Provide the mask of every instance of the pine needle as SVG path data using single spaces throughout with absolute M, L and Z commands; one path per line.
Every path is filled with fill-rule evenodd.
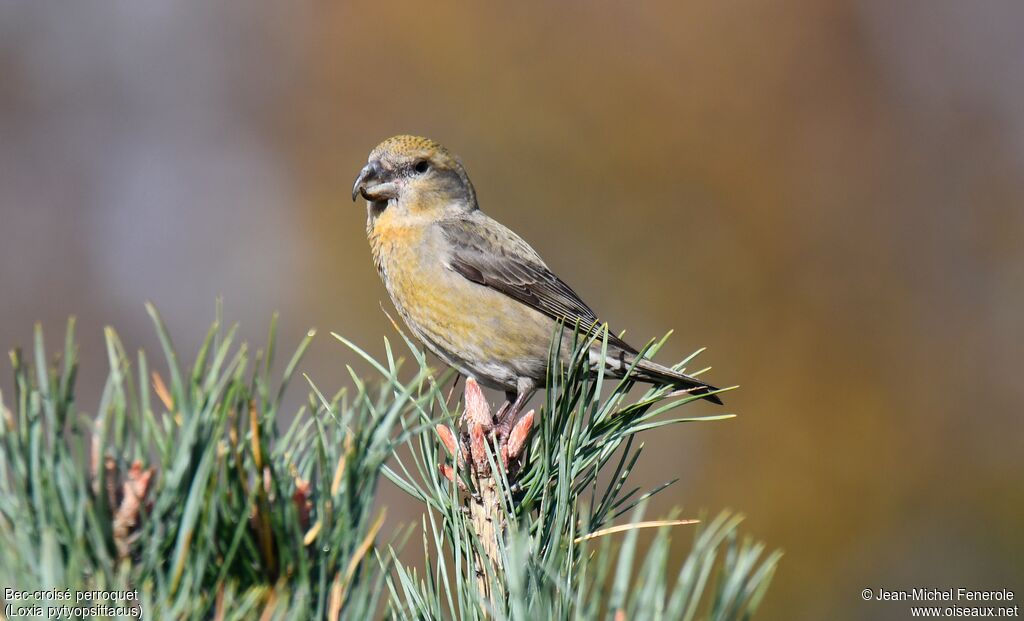
M 615 526 L 602 529 L 574 539 L 574 543 L 578 544 L 585 541 L 617 533 L 639 529 L 698 524 L 701 521 L 693 519 L 685 520 L 658 520 L 639 522 Z

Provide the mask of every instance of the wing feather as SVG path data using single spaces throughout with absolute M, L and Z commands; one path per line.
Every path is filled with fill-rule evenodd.
M 536 252 L 516 234 L 499 223 L 480 214 L 474 218 L 444 221 L 439 224 L 451 247 L 449 265 L 452 270 L 474 283 L 489 287 L 570 327 L 578 322 L 582 330 L 589 331 L 599 327 L 599 319 L 591 308 L 562 280 L 549 269 Z M 610 332 L 609 345 L 634 354 L 636 350 Z

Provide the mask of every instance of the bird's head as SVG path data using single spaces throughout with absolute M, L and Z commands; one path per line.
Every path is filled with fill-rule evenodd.
M 387 210 L 399 211 L 403 217 L 439 217 L 445 213 L 456 211 L 470 211 L 477 208 L 475 192 L 462 163 L 444 147 L 430 139 L 407 135 L 400 135 L 386 139 L 371 151 L 367 165 L 359 172 L 352 189 L 352 200 L 362 195 L 368 202 L 368 213 L 371 221 Z

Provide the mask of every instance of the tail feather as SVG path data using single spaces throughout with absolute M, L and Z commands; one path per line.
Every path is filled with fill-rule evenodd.
M 700 396 L 714 404 L 723 405 L 722 401 L 717 394 L 713 394 L 718 388 L 698 379 L 673 370 L 648 360 L 642 358 L 636 365 L 635 374 L 641 380 L 656 384 L 664 384 L 673 386 L 683 390 L 687 390 L 691 395 Z
M 696 396 L 701 396 L 705 399 L 715 404 L 722 405 L 722 401 L 717 394 L 713 394 L 718 388 L 693 377 L 678 372 L 649 360 L 640 358 L 633 371 L 634 377 L 641 381 L 659 385 L 669 385 L 687 391 Z M 620 377 L 626 372 L 636 359 L 636 353 L 620 350 L 614 353 L 610 351 L 605 359 L 605 372 Z M 594 351 L 591 359 L 595 363 L 599 353 Z

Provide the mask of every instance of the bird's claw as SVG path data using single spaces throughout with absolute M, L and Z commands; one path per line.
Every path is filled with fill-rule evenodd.
M 499 411 L 498 423 L 493 422 L 488 404 L 478 384 L 471 378 L 467 378 L 465 390 L 465 411 L 458 422 L 467 429 L 459 434 L 446 425 L 437 425 L 434 430 L 452 458 L 457 468 L 465 468 L 468 463 L 479 476 L 490 476 L 492 460 L 504 467 L 507 474 L 513 474 L 520 468 L 527 441 L 535 419 L 535 414 L 532 410 L 517 421 L 512 416 L 508 416 L 510 404 L 506 403 Z M 456 469 L 452 465 L 438 464 L 442 475 L 465 491 L 465 485 L 457 475 Z M 488 438 L 492 439 L 491 443 L 486 442 Z

